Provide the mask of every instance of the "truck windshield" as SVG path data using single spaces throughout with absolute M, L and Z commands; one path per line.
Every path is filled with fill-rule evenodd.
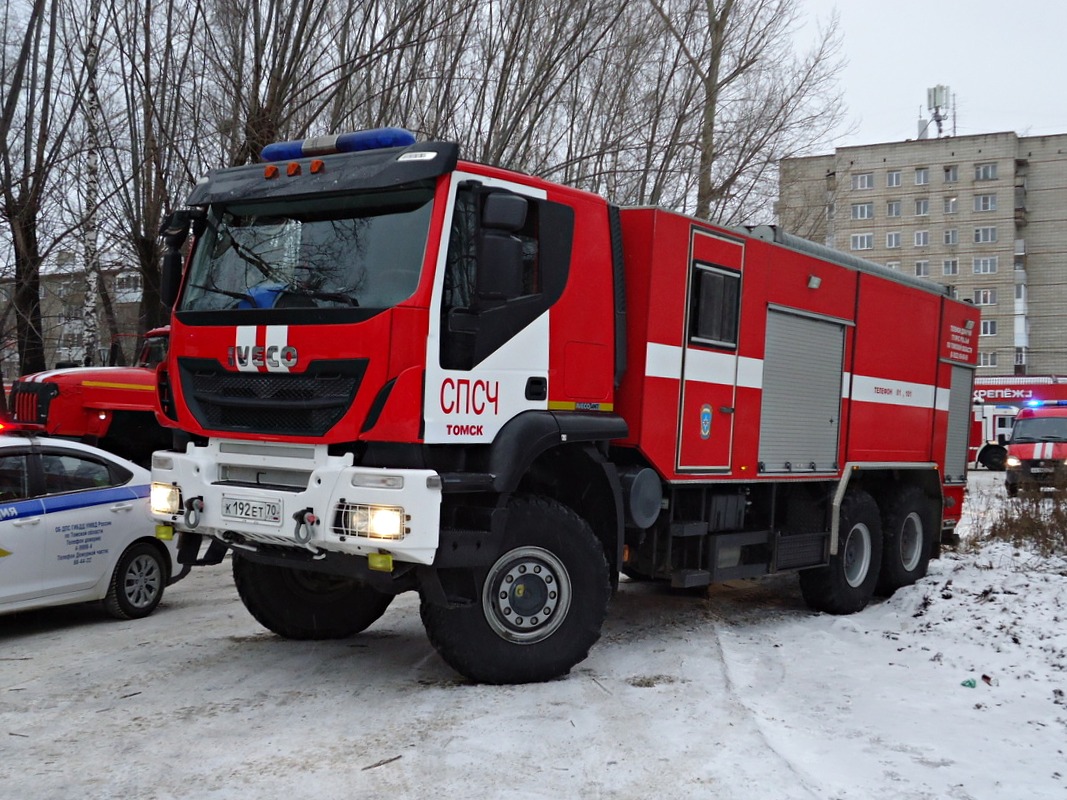
M 432 185 L 421 185 L 354 196 L 218 205 L 209 209 L 207 228 L 197 242 L 179 311 L 248 310 L 278 308 L 389 308 L 410 296 L 417 287 L 428 231 L 433 195 Z
M 1047 417 L 1043 418 L 1031 418 L 1017 420 L 1013 429 L 1010 443 L 1062 441 L 1067 441 L 1067 417 Z

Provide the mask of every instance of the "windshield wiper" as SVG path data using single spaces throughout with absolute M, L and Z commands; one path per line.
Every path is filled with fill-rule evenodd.
M 354 307 L 359 307 L 358 300 L 350 295 L 340 292 L 331 292 L 316 290 L 306 287 L 286 286 L 283 291 L 284 293 L 304 297 L 341 302 Z
M 233 291 L 201 284 L 192 284 L 192 287 L 213 293 L 221 294 L 227 296 L 240 300 L 246 301 L 255 306 L 255 301 L 253 297 L 247 293 L 237 292 Z

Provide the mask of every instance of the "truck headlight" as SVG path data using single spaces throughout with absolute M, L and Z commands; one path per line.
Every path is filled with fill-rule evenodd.
M 392 506 L 380 506 L 357 504 L 344 504 L 338 508 L 338 523 L 333 531 L 337 534 L 365 538 L 391 540 L 402 540 L 410 531 L 406 524 L 411 520 L 402 507 Z
M 1007 467 L 1017 468 L 1017 467 L 1021 466 L 1021 461 L 1018 457 L 1013 455 L 1008 455 L 1005 463 Z
M 150 505 L 153 513 L 164 515 L 176 515 L 182 510 L 180 487 L 171 484 L 152 482 L 150 493 Z

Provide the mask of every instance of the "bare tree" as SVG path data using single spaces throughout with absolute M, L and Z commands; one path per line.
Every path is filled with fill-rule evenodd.
M 62 0 L 34 0 L 24 21 L 16 19 L 10 3 L 4 5 L 5 28 L 22 30 L 21 40 L 10 62 L 5 47 L 0 72 L 3 96 L 0 114 L 0 197 L 3 201 L 2 217 L 10 229 L 15 266 L 15 308 L 20 374 L 45 369 L 40 300 L 40 267 L 51 246 L 64 234 L 62 220 L 43 233 L 48 243 L 41 245 L 41 223 L 56 166 L 68 156 L 65 147 L 81 89 L 61 50 L 58 19 Z
M 649 0 L 682 55 L 688 70 L 699 87 L 700 116 L 691 132 L 697 185 L 694 212 L 697 216 L 732 223 L 767 209 L 774 195 L 773 171 L 778 161 L 825 137 L 839 124 L 844 110 L 840 97 L 833 89 L 841 66 L 836 15 L 831 20 L 810 52 L 798 57 L 793 52 L 793 33 L 799 21 L 798 0 Z

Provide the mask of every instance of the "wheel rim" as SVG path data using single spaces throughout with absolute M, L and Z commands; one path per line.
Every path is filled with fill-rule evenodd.
M 905 571 L 910 572 L 916 569 L 921 560 L 923 536 L 923 526 L 921 518 L 917 512 L 911 512 L 905 519 L 902 526 L 900 538 L 900 555 L 901 563 Z
M 162 586 L 162 576 L 159 564 L 155 559 L 148 555 L 140 555 L 132 560 L 126 573 L 124 583 L 124 593 L 128 602 L 135 608 L 144 608 L 150 605 L 156 598 Z
M 861 523 L 857 523 L 851 528 L 845 541 L 842 553 L 845 579 L 850 587 L 857 588 L 862 584 L 868 575 L 871 559 L 871 536 L 869 528 Z
M 550 637 L 564 621 L 571 603 L 571 585 L 568 572 L 562 562 L 548 550 L 534 547 L 524 547 L 509 551 L 493 565 L 483 587 L 483 609 L 487 622 L 496 634 L 507 641 L 525 644 L 537 643 Z

